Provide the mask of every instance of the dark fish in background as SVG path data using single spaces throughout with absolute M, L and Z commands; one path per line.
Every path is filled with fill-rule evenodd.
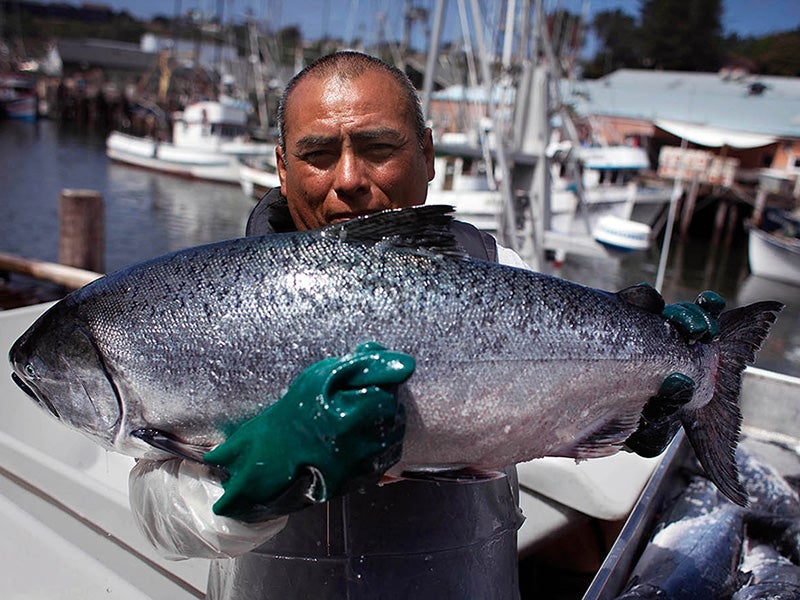
M 797 533 L 800 527 L 800 497 L 778 471 L 745 447 L 739 446 L 736 453 L 737 464 L 748 501 L 746 508 L 732 504 L 702 475 L 695 476 L 669 510 L 665 519 L 655 525 L 653 535 L 632 572 L 624 592 L 617 600 L 651 599 L 670 600 L 717 598 L 728 598 L 738 589 L 736 600 L 770 599 L 775 600 L 800 599 L 796 589 L 797 565 Z
M 748 536 L 769 544 L 796 564 L 800 564 L 800 497 L 794 487 L 774 468 L 763 461 L 759 456 L 740 447 L 737 453 L 737 462 L 743 483 L 748 494 L 749 502 L 747 513 L 747 528 Z
M 716 487 L 705 477 L 696 477 L 688 486 L 672 507 L 664 521 L 659 524 L 633 570 L 626 587 L 616 600 L 690 600 L 728 598 L 740 585 L 738 568 L 744 537 L 744 512 L 720 495 Z
M 753 519 L 761 515 L 768 518 L 800 518 L 800 498 L 797 492 L 787 481 L 777 469 L 767 463 L 759 455 L 741 446 L 736 451 L 736 458 L 740 476 L 749 500 L 748 507 L 749 518 Z
M 798 600 L 800 596 L 800 568 L 790 560 L 783 556 L 768 544 L 758 543 L 753 545 L 747 544 L 746 551 L 740 569 L 745 579 L 744 585 L 732 595 L 731 600 Z

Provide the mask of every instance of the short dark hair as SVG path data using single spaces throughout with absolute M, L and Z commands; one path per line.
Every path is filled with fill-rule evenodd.
M 300 82 L 308 77 L 315 77 L 319 78 L 337 76 L 343 80 L 354 79 L 372 70 L 378 70 L 388 74 L 396 81 L 405 94 L 409 117 L 414 124 L 419 145 L 424 145 L 426 126 L 425 121 L 417 91 L 410 79 L 399 69 L 374 56 L 354 51 L 342 51 L 323 56 L 307 66 L 293 77 L 285 87 L 278 106 L 277 117 L 279 136 L 279 143 L 284 153 L 286 152 L 285 141 L 285 113 L 288 99 L 291 93 Z

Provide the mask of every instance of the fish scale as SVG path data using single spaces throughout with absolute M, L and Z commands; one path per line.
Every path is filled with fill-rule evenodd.
M 426 207 L 381 213 L 318 231 L 229 240 L 159 257 L 105 277 L 74 293 L 50 309 L 11 349 L 16 378 L 66 423 L 116 450 L 138 456 L 151 450 L 129 433 L 142 428 L 158 429 L 187 444 L 209 448 L 223 441 L 228 430 L 274 403 L 303 369 L 320 359 L 344 355 L 368 340 L 415 357 L 416 373 L 399 390 L 409 414 L 403 456 L 395 470 L 462 467 L 495 468 L 544 455 L 596 456 L 614 453 L 639 423 L 641 409 L 669 374 L 680 371 L 698 383 L 691 411 L 702 409 L 711 401 L 723 350 L 721 342 L 688 344 L 662 317 L 624 297 L 534 272 L 465 258 L 448 232 L 446 207 Z M 738 316 L 729 319 L 740 336 L 760 338 L 738 353 L 753 355 L 778 310 L 774 302 L 746 318 L 757 325 L 740 327 Z M 726 421 L 724 426 L 734 430 L 739 424 Z

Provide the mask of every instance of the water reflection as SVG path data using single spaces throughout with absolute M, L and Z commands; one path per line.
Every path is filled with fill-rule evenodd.
M 757 365 L 765 369 L 774 370 L 800 377 L 800 288 L 784 283 L 755 276 L 750 274 L 743 282 L 732 304 L 743 305 L 767 299 L 783 302 L 786 306 L 779 316 L 778 321 L 766 341 L 758 357 Z
M 107 222 L 109 231 L 114 231 L 114 239 L 109 239 L 107 245 L 108 268 L 114 268 L 153 256 L 191 246 L 243 235 L 247 217 L 253 204 L 237 186 L 188 180 L 116 164 L 108 164 Z

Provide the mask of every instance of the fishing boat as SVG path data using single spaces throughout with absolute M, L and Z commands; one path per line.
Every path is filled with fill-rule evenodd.
M 173 114 L 172 141 L 135 136 L 117 131 L 111 132 L 106 142 L 106 153 L 110 160 L 182 176 L 234 184 L 240 184 L 240 164 L 243 159 L 264 157 L 274 152 L 274 144 L 253 142 L 248 138 L 246 128 L 249 108 L 249 104 L 223 96 L 219 101 L 202 101 L 189 105 L 184 111 Z
M 29 121 L 35 121 L 38 113 L 38 99 L 34 82 L 31 78 L 15 74 L 1 74 L 0 79 L 0 114 L 8 118 Z
M 253 159 L 246 159 L 240 164 L 239 177 L 239 181 L 242 189 L 245 195 L 255 200 L 259 200 L 271 189 L 280 185 L 274 154 L 269 156 L 260 157 Z
M 644 185 L 640 180 L 641 173 L 650 168 L 646 154 L 641 148 L 614 146 L 579 148 L 578 155 L 580 182 L 564 171 L 562 156 L 569 152 L 563 144 L 548 150 L 551 161 L 549 205 L 550 231 L 564 236 L 577 235 L 590 237 L 611 250 L 624 252 L 649 248 L 652 235 L 652 227 L 670 201 L 671 187 Z M 502 230 L 503 196 L 481 150 L 453 143 L 453 136 L 444 134 L 441 149 L 435 159 L 435 176 L 429 188 L 427 203 L 453 205 L 458 217 L 496 236 Z
M 755 275 L 800 286 L 800 220 L 787 211 L 771 208 L 767 208 L 764 213 L 759 224 L 751 224 L 749 228 L 748 255 L 750 270 Z

